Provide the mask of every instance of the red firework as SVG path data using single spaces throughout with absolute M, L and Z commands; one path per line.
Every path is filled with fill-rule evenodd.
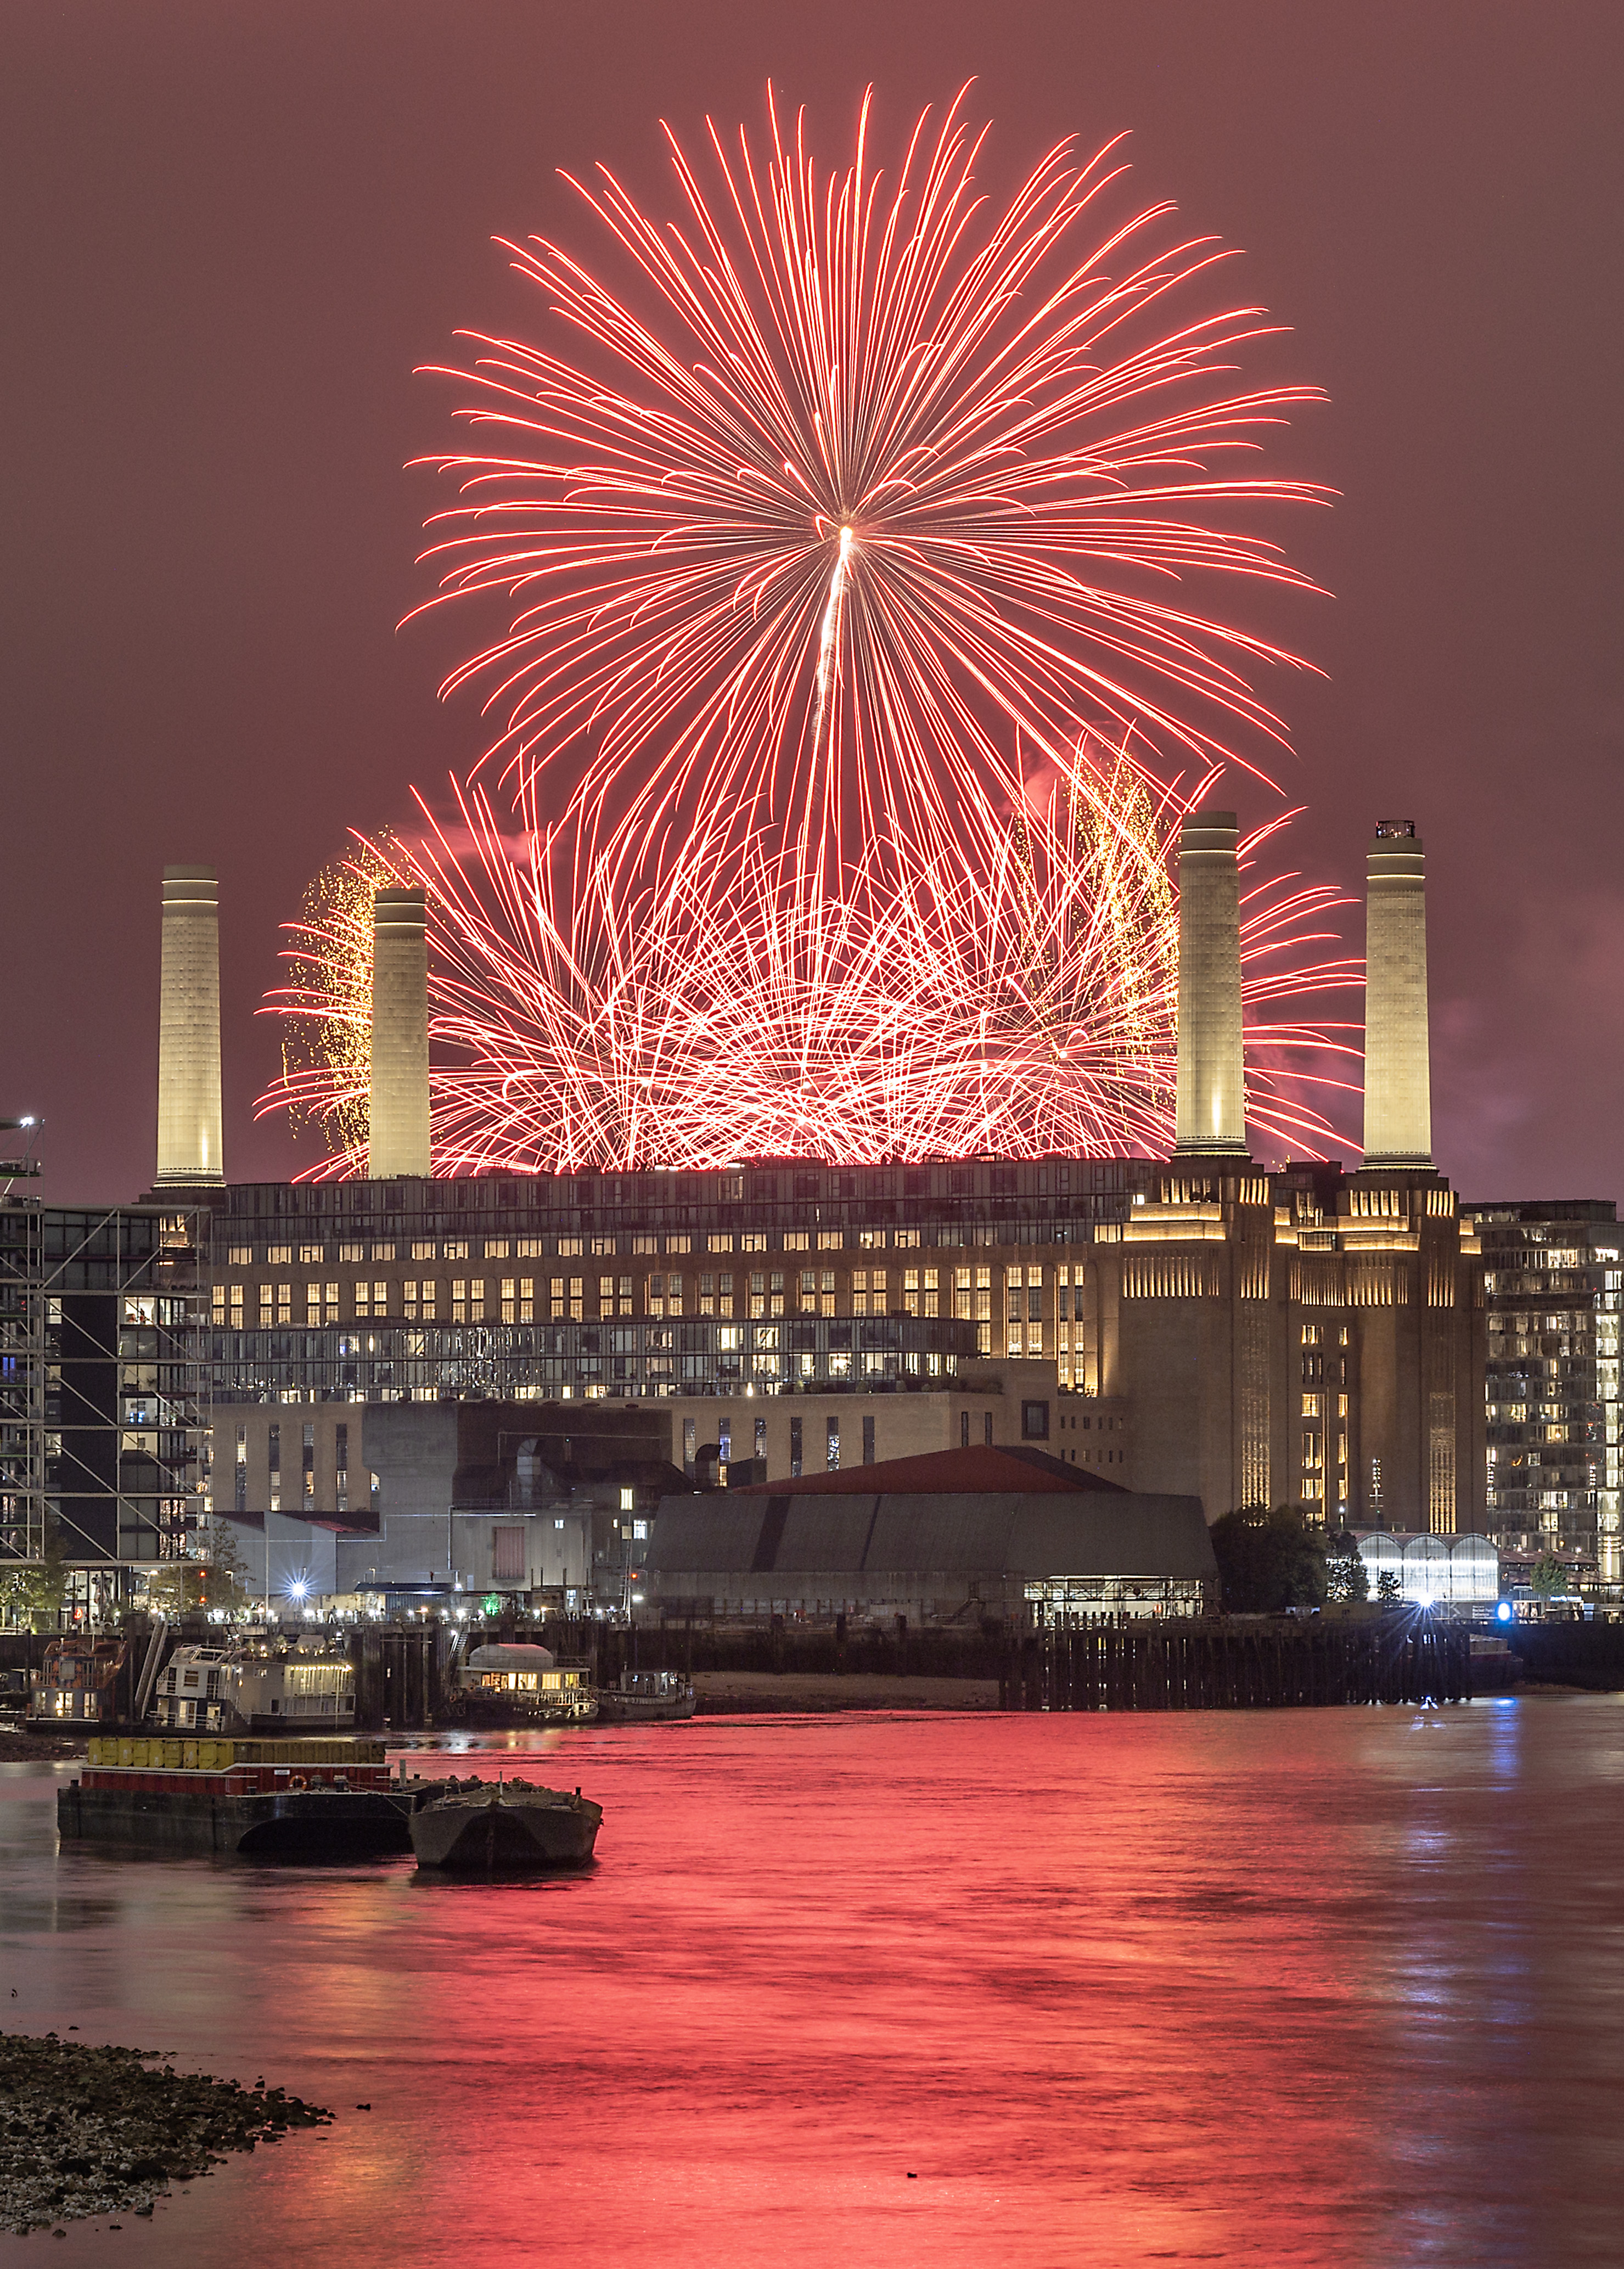
M 443 457 L 461 500 L 431 523 L 443 599 L 506 601 L 504 634 L 452 673 L 444 690 L 484 676 L 505 729 L 498 746 L 520 779 L 544 766 L 554 809 L 572 789 L 594 834 L 642 869 L 675 823 L 728 839 L 764 827 L 822 895 L 887 840 L 951 855 L 966 810 L 996 819 L 1021 794 L 1021 747 L 1067 768 L 1083 728 L 1185 766 L 1232 761 L 1236 727 L 1284 739 L 1242 671 L 1292 656 L 1179 597 L 1190 575 L 1305 585 L 1272 542 L 1229 524 L 1248 508 L 1319 493 L 1239 464 L 1310 388 L 1236 388 L 1232 358 L 1271 327 L 1249 306 L 1164 319 L 1226 255 L 1208 239 L 1153 246 L 1171 208 L 1157 203 L 1078 241 L 1119 174 L 1114 146 L 1081 163 L 1067 144 L 1045 156 L 1000 215 L 989 211 L 972 179 L 981 144 L 954 103 L 933 143 L 920 118 L 888 192 L 871 163 L 866 99 L 852 164 L 820 185 L 801 117 L 788 139 L 769 99 L 770 160 L 758 173 L 742 130 L 734 159 L 710 128 L 717 196 L 667 129 L 687 218 L 661 225 L 606 172 L 581 194 L 626 269 L 624 298 L 550 240 L 506 248 L 549 299 L 557 340 L 536 347 L 478 335 L 467 420 L 505 448 Z
M 1189 579 L 1308 586 L 1246 517 L 1320 492 L 1240 462 L 1309 388 L 1238 386 L 1232 358 L 1270 328 L 1254 307 L 1177 314 L 1223 255 L 1208 239 L 1166 241 L 1164 204 L 1085 233 L 1120 174 L 1113 146 L 1084 163 L 1062 145 L 994 212 L 972 182 L 981 143 L 954 103 L 934 138 L 919 120 L 889 187 L 872 162 L 866 99 L 851 165 L 820 180 L 801 118 L 787 136 L 770 97 L 768 162 L 708 131 L 715 195 L 667 129 L 685 217 L 658 224 L 607 173 L 580 191 L 624 269 L 620 295 L 553 241 L 507 248 L 549 301 L 553 330 L 540 346 L 479 336 L 466 417 L 493 450 L 444 457 L 460 499 L 432 523 L 438 599 L 502 604 L 504 632 L 447 679 L 446 691 L 483 677 L 500 735 L 484 760 L 514 808 L 506 826 L 477 775 L 457 791 L 461 824 L 395 852 L 429 891 L 435 1013 L 437 1169 L 718 1163 L 745 1155 L 901 1156 L 1155 1151 L 1170 1141 L 1177 933 L 1167 857 L 1192 758 L 1201 784 L 1285 733 L 1245 674 L 1294 657 L 1184 595 Z M 1347 965 L 1319 957 L 1330 892 L 1259 882 L 1249 902 L 1247 987 L 1253 1004 L 1347 981 Z M 1303 1149 L 1330 1130 L 1265 1064 L 1268 1050 L 1331 1046 L 1316 1027 L 1259 1027 L 1253 1120 Z M 310 950 L 278 1010 L 330 1030 L 355 1013 L 360 974 L 334 932 Z M 296 1101 L 340 1126 L 356 1100 L 353 1047 L 284 1079 L 264 1105 Z M 344 1139 L 325 1171 L 358 1171 L 360 1154 Z

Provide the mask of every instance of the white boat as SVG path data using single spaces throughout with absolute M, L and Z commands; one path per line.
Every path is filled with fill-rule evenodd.
M 288 1652 L 256 1654 L 240 1648 L 180 1644 L 157 1679 L 151 1714 L 157 1725 L 167 1730 L 203 1733 L 283 1730 L 305 1733 L 351 1732 L 355 1726 L 355 1671 L 347 1658 L 332 1654 L 321 1642 L 302 1642 Z
M 472 1649 L 456 1674 L 456 1689 L 471 1716 L 506 1718 L 515 1717 L 559 1723 L 584 1723 L 597 1716 L 597 1704 L 583 1666 L 560 1664 L 550 1651 L 535 1643 L 484 1644 Z
M 669 1670 L 640 1671 L 624 1670 L 615 1687 L 597 1689 L 598 1718 L 604 1724 L 638 1724 L 683 1720 L 694 1717 L 697 1704 L 692 1681 L 681 1673 Z

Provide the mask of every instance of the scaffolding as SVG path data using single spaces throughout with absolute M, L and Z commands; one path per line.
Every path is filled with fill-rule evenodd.
M 207 1208 L 63 1208 L 0 1198 L 0 1561 L 39 1560 L 53 1534 L 74 1577 L 75 1600 L 93 1610 L 124 1588 L 126 1568 L 184 1556 L 207 1510 L 207 1438 L 212 1413 L 203 1327 L 207 1323 L 210 1217 Z
M 37 1201 L 0 1199 L 0 1563 L 39 1559 L 44 1551 L 46 1477 L 46 1362 L 45 1301 L 42 1277 L 42 1211 Z

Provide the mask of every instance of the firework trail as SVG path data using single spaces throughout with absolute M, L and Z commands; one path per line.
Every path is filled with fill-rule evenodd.
M 670 883 L 661 921 L 617 894 L 604 860 L 562 892 L 545 842 L 515 835 L 478 786 L 461 791 L 455 819 L 393 842 L 388 878 L 424 887 L 429 912 L 435 1172 L 566 1171 L 595 1165 L 716 1167 L 751 1157 L 812 1157 L 857 1163 L 924 1157 L 1164 1154 L 1173 1140 L 1177 1040 L 1177 901 L 1169 874 L 1185 798 L 1151 795 L 1135 767 L 1104 757 L 1086 795 L 1070 780 L 947 873 L 916 873 L 887 893 L 877 881 L 832 907 L 785 906 L 770 848 L 746 849 L 719 900 L 713 861 L 703 853 Z M 1328 924 L 1337 894 L 1263 868 L 1263 853 L 1288 814 L 1243 844 L 1243 956 L 1249 1046 L 1249 1116 L 1257 1132 L 1302 1156 L 1331 1133 L 1311 1097 L 1342 1083 L 1312 1059 L 1340 1046 L 1324 1027 L 1276 1020 L 1280 1005 L 1350 981 Z M 308 915 L 290 951 L 293 979 L 273 1005 L 307 1039 L 297 1071 L 262 1100 L 328 1119 L 335 1153 L 314 1171 L 324 1176 L 365 1171 L 365 1139 L 350 1113 L 358 1096 L 350 1054 L 320 1062 L 336 1000 L 359 1023 L 361 1103 L 372 932 L 349 908 L 376 873 L 373 844 L 361 838 L 351 874 L 330 868 L 331 913 Z
M 1304 501 L 1318 491 L 1247 468 L 1265 433 L 1312 388 L 1236 387 L 1233 358 L 1271 329 L 1257 308 L 1184 309 L 1224 255 L 1209 239 L 1163 242 L 1166 204 L 1089 228 L 1120 173 L 1114 145 L 1084 163 L 1066 144 L 1046 155 L 999 213 L 973 184 L 981 142 L 954 103 L 933 140 L 921 117 L 890 184 L 871 162 L 867 100 L 851 165 L 820 181 L 800 117 L 789 131 L 770 97 L 766 164 L 708 129 L 713 190 L 668 129 L 684 218 L 662 226 L 608 172 L 577 189 L 609 238 L 624 296 L 548 239 L 506 248 L 551 312 L 546 344 L 473 336 L 467 422 L 492 448 L 441 457 L 460 499 L 430 522 L 441 605 L 477 597 L 503 610 L 503 634 L 451 673 L 444 691 L 484 679 L 509 782 L 545 770 L 555 809 L 576 797 L 594 840 L 644 873 L 690 827 L 727 844 L 765 830 L 824 892 L 890 843 L 950 853 L 966 809 L 984 825 L 1018 796 L 1017 745 L 1065 768 L 1084 728 L 1163 768 L 1226 762 L 1284 731 L 1243 673 L 1291 656 L 1181 596 L 1191 578 L 1306 586 L 1274 544 L 1234 523 L 1258 506 Z
M 502 632 L 450 674 L 445 692 L 480 681 L 498 737 L 457 794 L 458 816 L 387 854 L 430 898 L 437 1171 L 628 1164 L 716 1164 L 749 1154 L 877 1157 L 1161 1150 L 1171 1143 L 1177 931 L 1168 849 L 1180 814 L 1227 763 L 1256 771 L 1285 732 L 1248 675 L 1295 658 L 1200 601 L 1215 585 L 1310 587 L 1247 520 L 1320 492 L 1250 468 L 1266 432 L 1313 389 L 1238 384 L 1234 358 L 1271 329 L 1257 308 L 1186 307 L 1224 255 L 1210 240 L 1169 238 L 1165 204 L 1104 221 L 1118 157 L 1051 151 L 1000 211 L 973 184 L 981 144 L 955 102 L 934 136 L 920 118 L 890 181 L 872 162 L 867 99 L 852 163 L 825 178 L 769 97 L 766 162 L 707 129 L 711 188 L 668 129 L 683 218 L 657 222 L 606 172 L 577 190 L 609 238 L 619 291 L 550 240 L 506 248 L 549 311 L 543 344 L 476 336 L 465 418 L 482 447 L 437 459 L 459 494 L 430 525 L 439 605 L 497 607 Z M 293 981 L 271 1004 L 304 1037 L 267 1109 L 291 1103 L 327 1120 L 337 1172 L 360 1171 L 352 1066 L 340 1046 L 371 946 L 343 911 L 369 853 L 296 944 Z M 1246 987 L 1254 1011 L 1348 980 L 1323 930 L 1333 896 L 1283 876 L 1250 885 Z M 1316 1026 L 1254 1025 L 1253 1123 L 1309 1150 L 1330 1130 L 1279 1066 L 1327 1042 Z

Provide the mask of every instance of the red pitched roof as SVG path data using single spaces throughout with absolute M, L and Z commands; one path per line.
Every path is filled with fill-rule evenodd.
M 1027 1447 L 975 1445 L 803 1475 L 798 1479 L 751 1483 L 729 1494 L 762 1496 L 858 1494 L 873 1495 L 1030 1494 L 1073 1490 L 1103 1490 L 1126 1494 L 1122 1486 L 1090 1470 L 1070 1467 L 1045 1452 Z

